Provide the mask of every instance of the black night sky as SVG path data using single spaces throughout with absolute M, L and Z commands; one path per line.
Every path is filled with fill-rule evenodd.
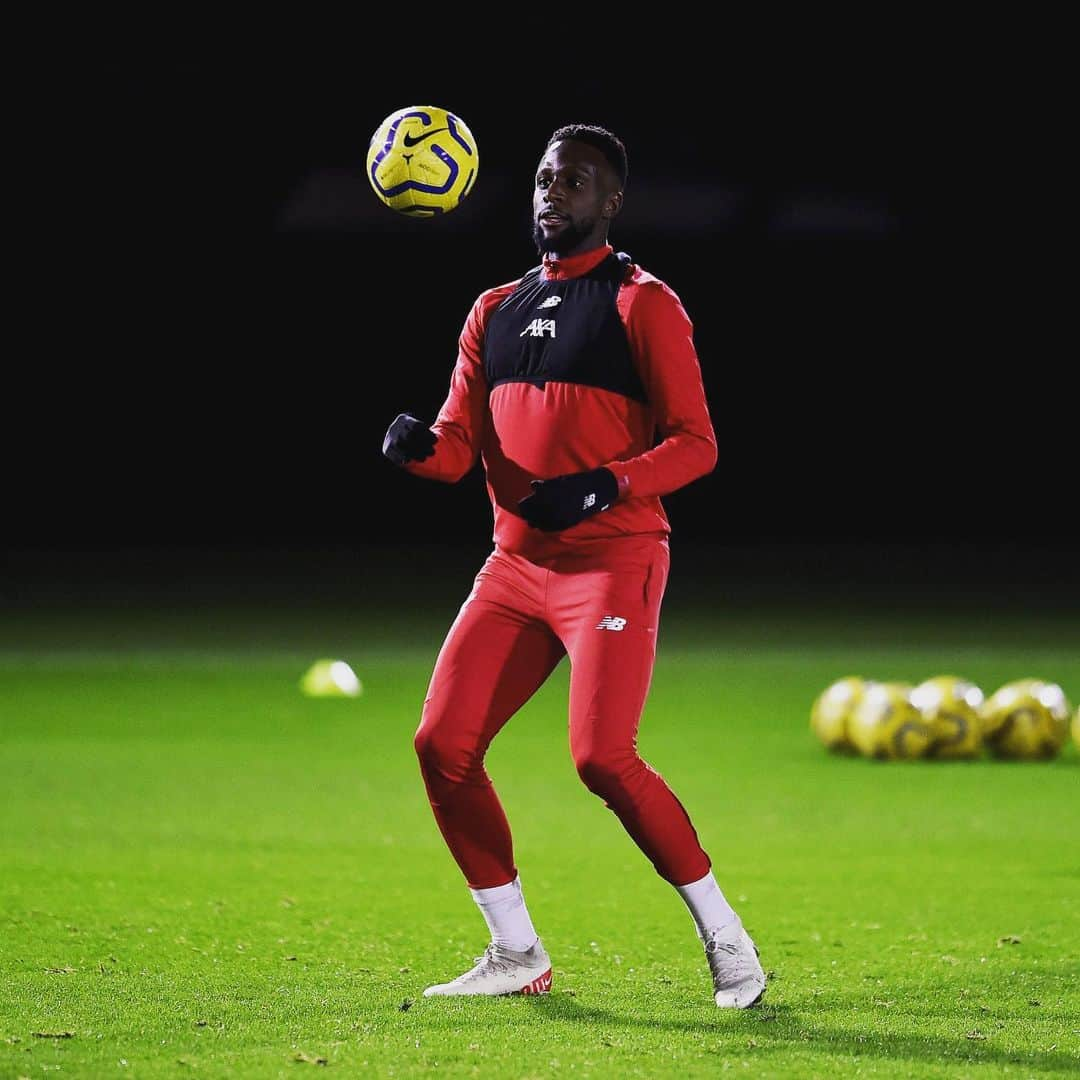
M 713 71 L 641 66 L 573 78 L 509 62 L 468 79 L 422 64 L 414 71 L 347 65 L 113 64 L 95 72 L 72 103 L 90 160 L 59 167 L 60 178 L 77 176 L 52 264 L 53 314 L 65 332 L 63 394 L 27 353 L 34 395 L 11 423 L 32 430 L 29 468 L 16 470 L 5 545 L 14 578 L 49 553 L 122 560 L 130 552 L 170 551 L 179 560 L 216 551 L 390 548 L 419 541 L 485 549 L 491 520 L 479 472 L 452 489 L 399 474 L 379 453 L 385 427 L 402 410 L 433 418 L 445 392 L 461 323 L 480 290 L 518 276 L 537 261 L 527 228 L 533 168 L 552 129 L 571 120 L 605 124 L 625 139 L 631 164 L 625 207 L 610 240 L 676 289 L 692 318 L 721 456 L 715 472 L 665 500 L 678 540 L 715 550 L 859 549 L 861 566 L 897 545 L 949 553 L 944 573 L 969 564 L 1076 588 L 1074 414 L 1047 383 L 1042 361 L 1015 337 L 986 255 L 1002 245 L 1007 223 L 987 217 L 995 178 L 975 139 L 954 139 L 964 80 L 918 78 L 869 49 L 826 64 L 729 63 Z M 480 174 L 471 198 L 445 220 L 404 220 L 377 203 L 363 173 L 367 140 L 387 112 L 419 102 L 444 105 L 467 120 L 480 146 Z

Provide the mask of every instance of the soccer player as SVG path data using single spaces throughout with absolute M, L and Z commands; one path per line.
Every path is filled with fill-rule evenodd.
M 494 516 L 494 545 L 438 652 L 414 746 L 436 822 L 489 928 L 491 940 L 474 967 L 451 981 L 426 988 L 424 996 L 544 993 L 551 987 L 552 963 L 530 919 L 515 861 L 509 824 L 483 763 L 486 749 L 503 726 L 540 687 L 566 654 L 570 663 L 569 725 L 572 756 L 582 781 L 611 809 L 656 870 L 683 897 L 705 950 L 718 1007 L 746 1008 L 760 1001 L 766 985 L 757 950 L 719 886 L 688 814 L 666 782 L 636 752 L 636 735 L 654 668 L 658 619 L 669 570 L 669 522 L 659 498 L 712 471 L 718 456 L 689 318 L 674 290 L 608 244 L 609 227 L 623 205 L 628 160 L 623 142 L 602 126 L 573 123 L 552 133 L 536 171 L 532 221 L 541 262 L 520 278 L 481 292 L 464 323 L 448 395 L 432 426 L 403 413 L 389 425 L 382 448 L 386 458 L 417 476 L 454 483 L 482 459 Z

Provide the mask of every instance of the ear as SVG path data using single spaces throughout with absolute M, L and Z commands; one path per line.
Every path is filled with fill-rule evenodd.
M 621 209 L 623 204 L 623 192 L 620 190 L 611 194 L 605 203 L 602 213 L 602 216 L 607 219 L 611 219 L 617 216 Z

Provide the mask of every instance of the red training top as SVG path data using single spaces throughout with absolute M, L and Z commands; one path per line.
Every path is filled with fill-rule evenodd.
M 671 526 L 659 498 L 712 471 L 717 461 L 716 440 L 706 401 L 691 320 L 672 288 L 640 267 L 631 265 L 616 294 L 617 309 L 647 403 L 610 390 L 567 381 L 505 381 L 489 391 L 484 364 L 484 331 L 493 312 L 513 292 L 521 279 L 484 291 L 474 302 L 459 338 L 459 351 L 447 397 L 431 430 L 438 436 L 433 456 L 405 466 L 413 475 L 456 483 L 482 458 L 494 516 L 494 544 L 537 562 L 623 535 L 669 535 Z M 562 532 L 548 533 L 531 528 L 517 513 L 517 503 L 532 491 L 529 482 L 600 467 L 607 466 L 618 480 L 619 496 L 611 507 Z M 541 281 L 556 282 L 588 274 L 614 251 L 609 244 L 565 259 L 544 255 Z

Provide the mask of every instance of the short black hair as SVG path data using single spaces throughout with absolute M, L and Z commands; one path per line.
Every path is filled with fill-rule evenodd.
M 626 148 L 621 139 L 604 127 L 591 124 L 575 123 L 560 127 L 554 131 L 547 143 L 547 147 L 558 141 L 571 139 L 591 145 L 600 150 L 611 165 L 619 179 L 620 187 L 625 186 L 628 174 L 628 162 Z

